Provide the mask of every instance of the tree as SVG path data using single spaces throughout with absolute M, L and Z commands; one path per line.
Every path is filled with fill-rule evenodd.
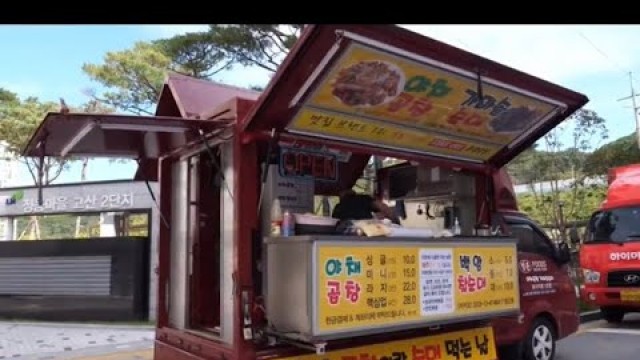
M 18 102 L 19 100 L 18 95 L 8 90 L 1 88 L 0 89 L 0 104 L 2 104 L 2 106 L 6 106 L 13 103 L 14 104 Z
M 602 146 L 587 157 L 585 166 L 587 174 L 591 176 L 603 176 L 607 174 L 609 168 L 631 164 L 640 163 L 640 149 L 636 139 L 635 133 L 623 137 Z
M 173 71 L 197 78 L 205 79 L 210 78 L 221 71 L 230 69 L 234 62 L 236 62 L 234 57 L 230 57 L 211 40 L 211 35 L 205 32 L 194 32 L 175 36 L 171 38 L 167 39 L 156 40 L 153 44 L 166 56 L 171 60 L 169 68 Z
M 21 152 L 43 119 L 47 112 L 59 111 L 60 106 L 52 102 L 42 102 L 35 97 L 29 97 L 23 100 L 19 99 L 15 93 L 2 89 L 0 92 L 2 99 L 0 99 L 0 140 L 6 144 L 9 151 L 14 154 L 14 159 L 20 161 L 25 164 L 33 180 L 35 185 L 40 185 L 40 180 L 38 176 L 39 170 L 39 159 L 23 158 L 18 156 Z M 63 170 L 68 169 L 68 164 L 67 159 L 61 159 L 49 157 L 45 157 L 43 164 L 43 174 L 42 185 L 48 185 L 60 176 Z
M 163 53 L 160 45 L 143 42 L 137 42 L 132 49 L 116 52 L 109 52 L 105 55 L 104 64 L 84 64 L 82 70 L 93 80 L 109 89 L 99 96 L 94 89 L 86 90 L 88 95 L 105 105 L 127 112 L 143 115 L 149 115 L 153 114 L 156 103 L 161 91 L 166 73 L 171 69 L 171 59 Z
M 520 155 L 510 169 L 513 175 L 524 183 L 528 184 L 533 200 L 533 206 L 539 211 L 541 218 L 537 220 L 546 224 L 552 224 L 557 229 L 562 240 L 566 240 L 567 228 L 567 223 L 581 219 L 585 216 L 585 202 L 590 196 L 588 190 L 590 186 L 587 181 L 588 172 L 586 166 L 587 153 L 597 147 L 601 141 L 607 138 L 606 121 L 593 110 L 581 109 L 539 141 L 540 150 L 533 150 L 527 151 Z M 568 145 L 562 140 L 566 138 L 570 139 Z M 567 187 L 562 187 L 563 181 Z
M 233 65 L 256 66 L 274 73 L 299 36 L 303 25 L 253 24 L 241 25 L 211 25 L 207 31 L 193 32 L 151 42 L 137 42 L 132 49 L 106 53 L 103 64 L 85 64 L 82 69 L 90 78 L 109 89 L 100 95 L 94 90 L 86 91 L 90 96 L 102 103 L 123 111 L 138 114 L 153 114 L 166 74 L 171 71 L 198 78 L 209 79 L 222 71 L 231 69 Z M 265 84 L 256 84 L 252 88 L 262 89 Z
M 234 25 L 211 25 L 207 35 L 216 46 L 225 51 L 228 57 L 245 66 L 257 66 L 274 73 L 280 64 L 296 42 L 303 28 L 303 24 L 291 24 L 287 25 L 277 24 L 238 24 Z
M 43 119 L 46 113 L 59 110 L 59 105 L 52 102 L 42 102 L 35 97 L 30 97 L 22 100 L 15 94 L 3 88 L 0 92 L 0 140 L 5 143 L 9 152 L 14 155 L 8 160 L 17 160 L 25 164 L 36 186 L 49 184 L 59 177 L 68 166 L 68 160 L 50 157 L 45 157 L 41 163 L 39 159 L 20 157 L 19 155 Z M 37 217 L 31 216 L 29 222 L 29 227 L 33 238 L 40 238 L 40 227 Z

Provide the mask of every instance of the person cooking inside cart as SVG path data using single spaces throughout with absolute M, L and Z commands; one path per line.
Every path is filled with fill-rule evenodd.
M 389 219 L 396 224 L 400 224 L 400 220 L 393 210 L 381 201 L 375 199 L 371 196 L 366 194 L 357 194 L 351 188 L 340 192 L 340 201 L 335 207 L 331 216 L 341 221 L 354 220 L 362 220 L 373 219 L 373 214 L 375 213 Z

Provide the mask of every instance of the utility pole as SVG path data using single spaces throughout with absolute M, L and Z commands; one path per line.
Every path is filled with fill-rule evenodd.
M 620 99 L 618 101 L 626 100 L 630 98 L 632 101 L 632 107 L 634 114 L 634 119 L 636 123 L 636 134 L 637 146 L 640 147 L 640 118 L 638 114 L 639 109 L 636 102 L 636 96 L 639 96 L 635 92 L 633 84 L 633 79 L 632 72 L 629 72 L 629 76 L 631 92 L 631 96 Z

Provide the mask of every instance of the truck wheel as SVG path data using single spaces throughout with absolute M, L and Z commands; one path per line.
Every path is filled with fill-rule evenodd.
M 523 356 L 524 360 L 550 360 L 554 359 L 556 348 L 557 335 L 554 325 L 547 319 L 540 317 L 535 319 L 526 337 L 523 342 Z
M 624 311 L 617 309 L 606 308 L 602 308 L 601 311 L 603 318 L 608 322 L 618 324 L 616 323 L 621 323 L 624 317 Z

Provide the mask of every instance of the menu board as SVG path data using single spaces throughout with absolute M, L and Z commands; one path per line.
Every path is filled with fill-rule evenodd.
M 567 105 L 499 82 L 486 77 L 478 85 L 478 75 L 449 66 L 427 58 L 412 59 L 354 42 L 349 46 L 324 76 L 288 126 L 290 131 L 369 144 L 379 144 L 387 147 L 455 156 L 482 161 L 490 158 L 498 151 L 528 131 L 536 128 Z
M 511 244 L 487 246 L 450 247 L 417 245 L 402 245 L 360 246 L 350 243 L 344 245 L 319 243 L 317 251 L 317 270 L 318 277 L 316 293 L 316 327 L 318 334 L 383 326 L 390 326 L 425 321 L 438 320 L 463 316 L 507 312 L 520 309 L 515 246 Z

